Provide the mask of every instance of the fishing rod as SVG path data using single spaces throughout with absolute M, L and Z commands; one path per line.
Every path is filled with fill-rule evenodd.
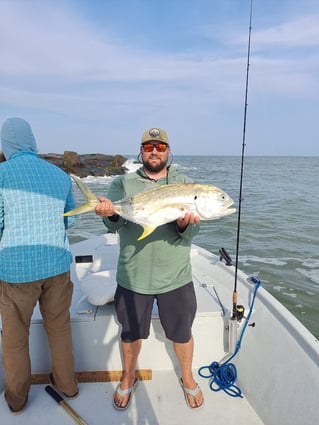
M 237 305 L 237 281 L 238 267 L 239 247 L 242 197 L 243 189 L 243 177 L 245 152 L 246 122 L 247 118 L 249 70 L 250 64 L 250 55 L 252 20 L 252 8 L 253 0 L 250 0 L 250 8 L 249 31 L 248 44 L 247 63 L 246 78 L 245 101 L 243 131 L 240 182 L 237 234 L 236 251 L 235 278 L 233 296 L 233 310 L 229 325 L 229 352 L 232 353 L 230 357 L 222 363 L 214 362 L 207 366 L 202 366 L 198 372 L 200 376 L 210 379 L 210 388 L 214 391 L 224 390 L 229 395 L 233 397 L 243 397 L 240 388 L 235 384 L 237 377 L 237 373 L 236 366 L 230 362 L 237 354 L 241 347 L 241 343 L 249 321 L 250 317 L 252 313 L 257 291 L 260 285 L 260 280 L 254 277 L 250 277 L 250 281 L 255 284 L 255 288 L 247 317 L 239 338 L 237 341 L 237 322 L 241 320 L 244 314 L 244 307 Z M 231 259 L 223 247 L 220 251 L 221 256 L 225 259 L 227 265 L 231 265 Z
M 241 311 L 238 311 L 237 302 L 238 297 L 237 288 L 238 263 L 239 253 L 240 228 L 241 220 L 241 213 L 243 186 L 244 162 L 245 157 L 246 135 L 247 108 L 248 106 L 248 93 L 249 77 L 250 61 L 251 39 L 252 24 L 252 20 L 253 0 L 250 0 L 250 8 L 249 29 L 248 40 L 247 61 L 246 72 L 245 95 L 244 115 L 243 124 L 242 146 L 241 161 L 240 183 L 239 196 L 238 214 L 237 229 L 236 252 L 235 271 L 235 276 L 233 296 L 233 305 L 232 320 L 236 320 L 239 316 L 243 315 Z

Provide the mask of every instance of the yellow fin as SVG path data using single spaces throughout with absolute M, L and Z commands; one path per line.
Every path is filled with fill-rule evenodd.
M 143 232 L 137 240 L 139 240 L 143 239 L 152 233 L 157 227 L 157 226 L 146 225 L 144 226 L 144 230 Z
M 86 198 L 88 202 L 85 204 L 75 208 L 65 213 L 61 214 L 63 216 L 71 216 L 93 211 L 95 210 L 95 206 L 100 202 L 97 197 L 81 179 L 76 176 L 72 174 L 70 174 L 70 175 L 82 193 Z
M 65 213 L 61 214 L 61 216 L 71 216 L 81 214 L 88 212 L 91 212 L 95 210 L 95 206 L 97 205 L 99 201 L 95 202 L 89 202 L 85 204 L 75 208 Z

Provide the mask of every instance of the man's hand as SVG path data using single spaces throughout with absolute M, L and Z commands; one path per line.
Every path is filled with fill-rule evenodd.
M 95 213 L 100 216 L 109 217 L 116 215 L 113 203 L 109 200 L 105 198 L 102 196 L 99 197 L 100 204 L 98 204 L 95 208 Z
M 199 216 L 194 214 L 195 213 L 186 213 L 183 217 L 179 217 L 177 220 L 177 225 L 180 232 L 183 232 L 189 224 L 199 224 L 200 220 L 200 218 Z

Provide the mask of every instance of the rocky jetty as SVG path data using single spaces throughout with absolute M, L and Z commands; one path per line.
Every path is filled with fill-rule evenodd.
M 64 151 L 63 154 L 48 153 L 39 155 L 42 159 L 46 160 L 54 164 L 64 170 L 65 172 L 74 174 L 79 177 L 96 176 L 107 176 L 123 174 L 127 171 L 124 165 L 126 158 L 120 155 L 114 155 L 114 156 L 97 153 L 98 154 L 78 154 L 77 152 L 69 151 Z

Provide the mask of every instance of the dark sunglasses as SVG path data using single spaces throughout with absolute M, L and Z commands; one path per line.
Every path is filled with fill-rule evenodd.
M 165 152 L 167 149 L 168 145 L 164 143 L 155 143 L 157 144 L 149 143 L 145 143 L 141 145 L 144 152 L 152 152 L 154 148 L 155 147 L 158 152 Z

